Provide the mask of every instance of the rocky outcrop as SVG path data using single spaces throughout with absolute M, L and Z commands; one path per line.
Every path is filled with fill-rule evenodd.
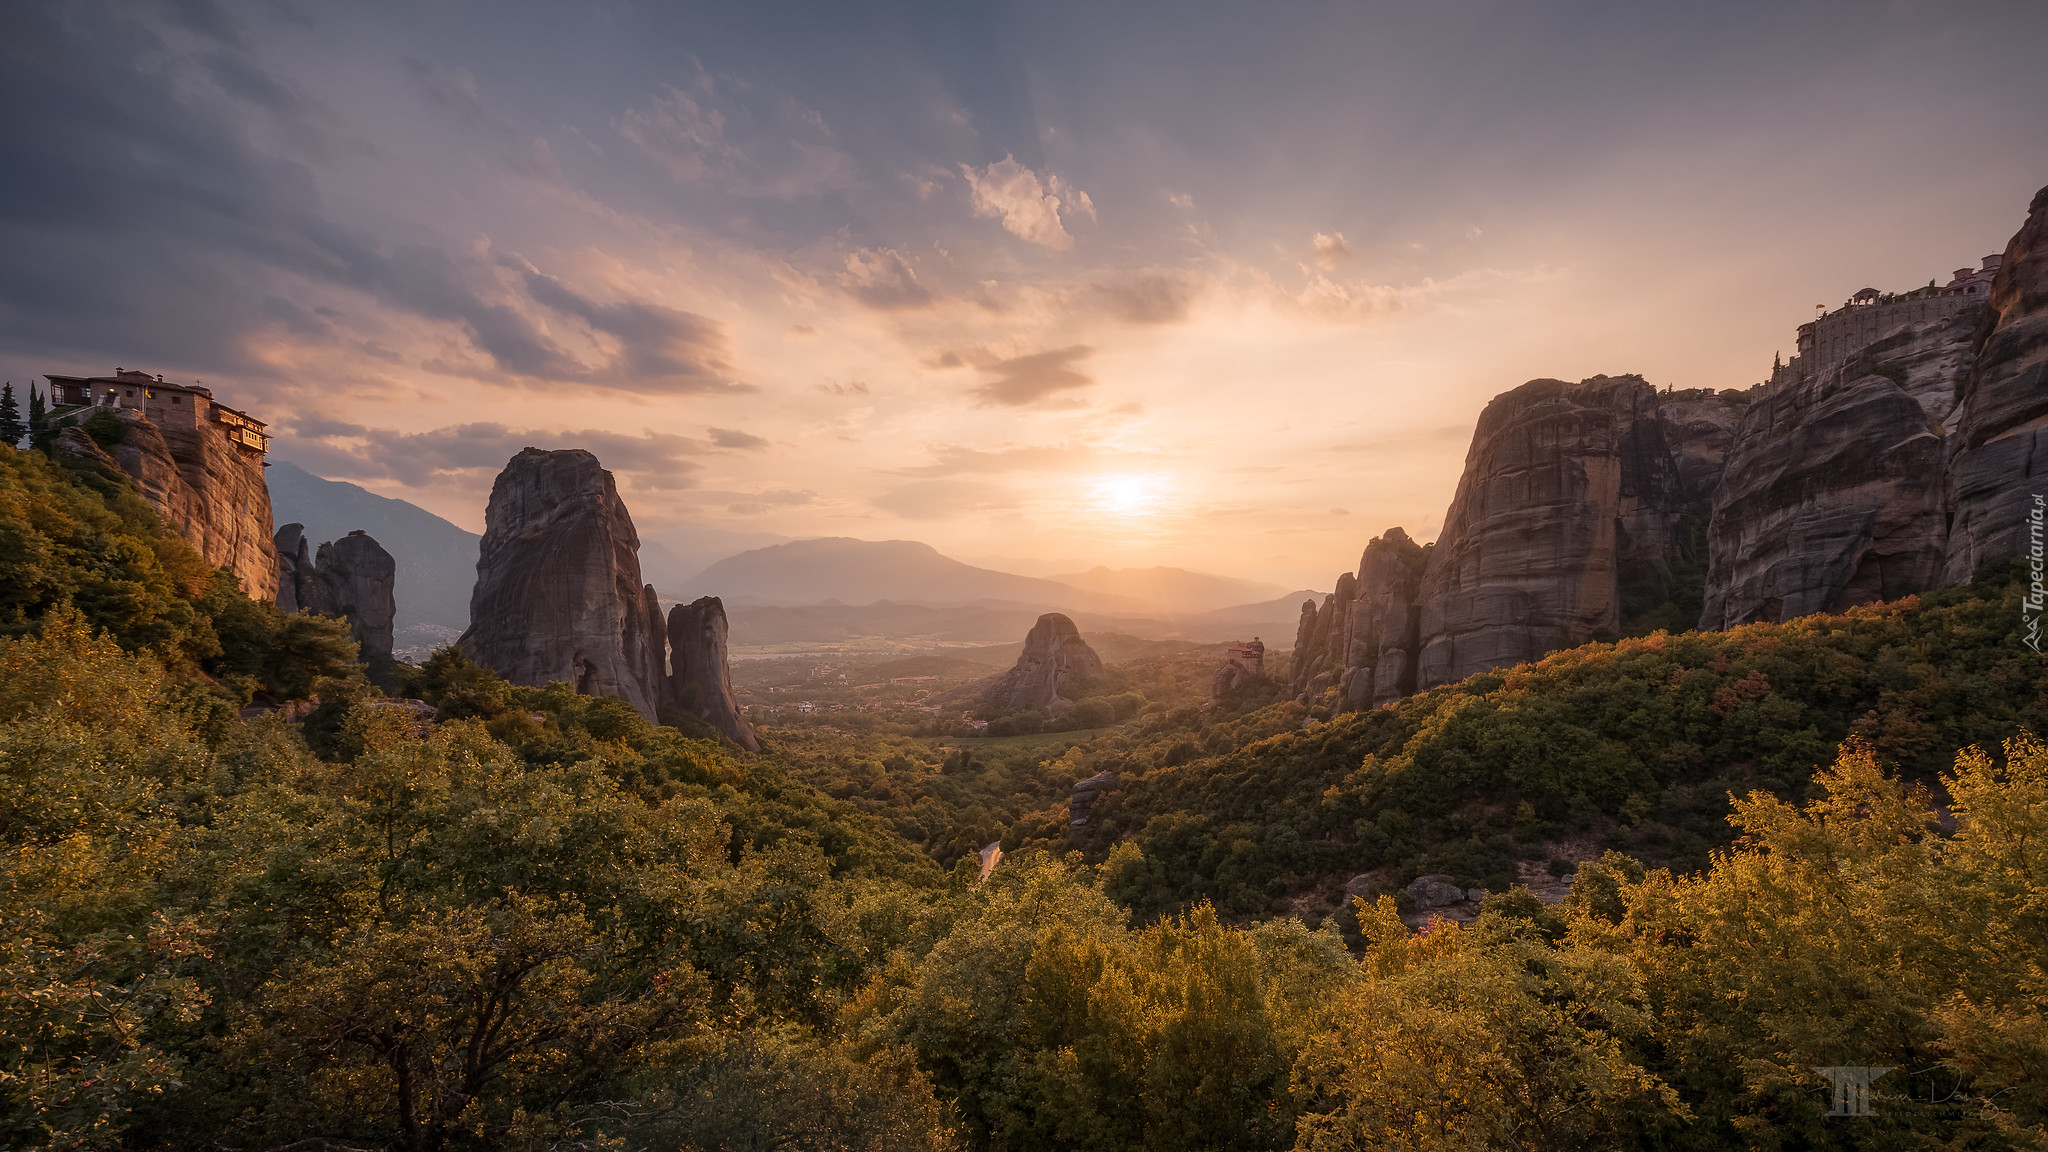
M 349 619 L 351 634 L 365 653 L 390 654 L 393 647 L 396 561 L 376 540 L 358 528 L 336 541 L 321 544 L 314 565 L 333 596 L 335 614 Z
M 2005 250 L 1990 292 L 1989 303 L 1972 342 L 1974 358 L 1953 423 L 1946 490 L 1950 522 L 1942 572 L 1943 583 L 1966 583 L 1981 565 L 2030 552 L 2028 518 L 2035 494 L 2048 495 L 2048 379 L 2048 187 L 2035 195 L 2026 221 Z
M 1264 661 L 1265 647 L 1257 636 L 1250 643 L 1231 646 L 1227 651 L 1224 663 L 1212 680 L 1212 698 L 1219 697 L 1265 675 Z
M 1082 639 L 1074 622 L 1061 612 L 1041 615 L 1026 637 L 1023 651 L 1011 670 L 974 686 L 973 692 L 991 713 L 1004 714 L 1036 709 L 1055 714 L 1070 706 L 1086 682 L 1103 676 L 1103 665 L 1094 650 Z
M 302 524 L 292 523 L 280 526 L 273 538 L 277 562 L 275 597 L 278 607 L 286 613 L 305 611 L 331 617 L 340 616 L 326 582 L 320 578 L 310 542 L 306 538 Z
M 1690 539 L 1704 516 L 1736 418 L 1735 404 L 1716 395 L 1686 393 L 1669 404 L 1640 376 L 1598 377 L 1575 384 L 1538 379 L 1495 399 L 1480 417 L 1461 481 L 1423 579 L 1416 685 L 1423 688 L 1539 657 L 1550 650 L 1620 633 L 1625 617 L 1654 610 L 1682 591 L 1676 576 L 1688 560 Z
M 101 407 L 90 413 L 120 422 L 119 440 L 106 450 L 122 471 L 135 481 L 144 499 L 210 563 L 228 569 L 246 594 L 266 600 L 273 595 L 276 562 L 272 545 L 269 490 L 263 476 L 263 452 L 235 443 L 218 426 L 200 423 L 192 427 L 159 426 L 137 410 L 121 407 Z
M 273 539 L 278 560 L 275 592 L 278 606 L 286 612 L 304 611 L 349 621 L 351 635 L 364 653 L 391 654 L 393 643 L 396 564 L 394 558 L 367 533 L 359 529 L 336 541 L 321 544 L 314 556 L 301 524 L 282 525 Z
M 1637 376 L 1535 381 L 1497 397 L 1482 414 L 1441 537 L 1425 557 L 1402 533 L 1382 536 L 1321 607 L 1304 604 L 1291 669 L 1290 689 L 1305 703 L 1338 684 L 1340 707 L 1361 708 L 1579 643 L 1656 629 L 1718 628 L 1838 609 L 1967 581 L 1980 566 L 2027 553 L 2034 493 L 2048 487 L 2048 188 L 2004 253 L 1959 271 L 1948 285 L 1889 295 L 1868 288 L 1799 330 L 1800 355 L 1775 366 L 1768 382 L 1743 391 L 1658 392 Z
M 1093 803 L 1100 794 L 1114 787 L 1118 777 L 1114 770 L 1106 770 L 1078 782 L 1073 786 L 1070 798 L 1069 829 L 1079 829 L 1088 823 Z
M 1356 576 L 1356 592 L 1345 631 L 1340 680 L 1346 708 L 1378 707 L 1415 691 L 1417 662 L 1420 653 L 1421 585 L 1432 548 L 1416 544 L 1401 528 L 1395 527 L 1368 542 Z
M 749 751 L 760 751 L 757 738 L 742 716 L 730 682 L 727 643 L 728 625 L 721 598 L 706 596 L 688 605 L 676 605 L 669 613 L 666 624 L 671 670 L 663 701 L 670 707 L 685 710 L 706 720 L 722 734 Z
M 653 721 L 662 681 L 660 618 L 639 570 L 637 532 L 611 476 L 587 450 L 546 451 L 529 448 L 514 456 L 495 482 L 489 500 L 471 604 L 471 625 L 458 642 L 471 656 L 514 683 L 535 686 L 565 680 L 581 693 L 619 697 Z

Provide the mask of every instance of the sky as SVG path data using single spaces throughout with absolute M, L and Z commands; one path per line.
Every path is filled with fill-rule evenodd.
M 1749 387 L 1821 302 L 1923 284 L 2002 249 L 2048 174 L 2048 8 L 2033 0 L 1674 4 L 1453 0 L 1339 3 L 573 3 L 14 0 L 0 19 L 0 376 L 143 370 L 193 382 L 271 424 L 273 457 L 415 503 L 477 531 L 494 475 L 521 447 L 588 448 L 614 472 L 644 539 L 681 557 L 812 535 L 924 540 L 951 555 L 1029 574 L 1160 564 L 1323 588 L 1388 526 L 1434 539 L 1486 400 L 1529 379 L 1639 373 L 1660 387 Z

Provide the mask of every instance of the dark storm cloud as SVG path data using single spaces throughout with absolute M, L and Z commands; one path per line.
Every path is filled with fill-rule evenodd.
M 1091 355 L 1094 349 L 1086 344 L 1067 347 L 993 362 L 983 366 L 994 378 L 974 389 L 973 393 L 984 406 L 1025 406 L 1052 403 L 1078 403 L 1076 399 L 1060 394 L 1094 385 L 1095 379 L 1073 368 L 1075 364 Z
M 332 288 L 367 294 L 388 310 L 457 327 L 489 361 L 490 373 L 656 394 L 740 390 L 726 366 L 723 330 L 709 318 L 639 301 L 599 303 L 528 266 L 516 290 L 506 288 L 490 263 L 421 243 L 388 245 L 325 214 L 314 172 L 298 157 L 263 151 L 253 141 L 263 134 L 304 142 L 332 118 L 253 56 L 229 15 L 208 4 L 151 9 L 144 19 L 101 6 L 0 5 L 0 107 L 8 118 L 0 149 L 0 249 L 19 273 L 0 280 L 0 344 L 41 353 L 171 363 L 195 371 L 251 369 L 250 343 L 282 317 L 295 335 L 308 333 L 302 296 Z M 614 339 L 617 352 L 599 363 L 584 363 L 551 340 L 533 313 L 563 313 Z M 338 344 L 358 338 L 336 331 Z
M 702 466 L 686 458 L 708 449 L 706 441 L 650 431 L 638 436 L 603 430 L 557 431 L 520 430 L 494 423 L 471 423 L 415 433 L 328 420 L 320 417 L 303 417 L 290 426 L 289 456 L 328 474 L 363 480 L 391 479 L 410 487 L 425 487 L 441 477 L 487 469 L 495 471 L 525 447 L 588 450 L 609 469 L 629 473 L 645 486 L 669 489 L 692 487 Z

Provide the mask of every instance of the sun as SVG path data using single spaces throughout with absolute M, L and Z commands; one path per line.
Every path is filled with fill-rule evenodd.
M 1099 510 L 1115 516 L 1136 518 L 1161 512 L 1171 488 L 1164 477 L 1153 475 L 1114 474 L 1096 477 L 1092 482 L 1091 500 Z

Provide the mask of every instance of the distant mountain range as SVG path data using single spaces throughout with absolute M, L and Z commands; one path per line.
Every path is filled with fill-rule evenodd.
M 1287 593 L 1282 585 L 1190 571 L 1182 568 L 1164 567 L 1112 569 L 1099 565 L 1085 572 L 1056 575 L 1047 578 L 1081 590 L 1149 604 L 1157 609 L 1175 613 L 1198 613 L 1264 601 Z
M 727 604 L 735 647 L 829 643 L 868 638 L 987 643 L 1014 642 L 1046 610 L 1067 611 L 1088 631 L 1199 641 L 1242 639 L 1263 633 L 1279 648 L 1290 644 L 1302 599 L 1321 596 L 1308 590 L 1274 598 L 1280 586 L 1172 568 L 1094 569 L 1056 580 L 1017 575 L 962 563 L 921 542 L 826 538 L 776 543 L 716 559 L 720 551 L 778 537 L 683 525 L 643 536 L 643 573 L 666 600 L 718 594 Z M 267 474 L 275 524 L 301 523 L 315 545 L 361 528 L 379 541 L 397 561 L 397 626 L 400 646 L 438 646 L 466 628 L 480 537 L 406 501 L 379 496 L 355 484 L 321 478 L 287 461 L 273 460 Z M 708 555 L 714 560 L 689 577 L 693 559 Z
M 741 553 L 716 562 L 685 583 L 682 598 L 716 594 L 732 606 L 866 605 L 880 602 L 949 605 L 1001 602 L 1027 606 L 1144 612 L 1151 605 L 1119 596 L 1079 589 L 1065 583 L 978 568 L 944 556 L 928 544 L 906 540 L 875 541 L 830 537 L 785 543 Z

